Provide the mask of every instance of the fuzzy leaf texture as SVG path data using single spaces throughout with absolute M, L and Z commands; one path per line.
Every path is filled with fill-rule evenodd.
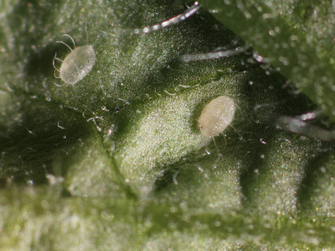
M 317 121 L 317 127 L 331 130 L 334 106 L 332 102 L 333 73 L 331 25 L 334 7 L 321 1 L 308 4 L 284 2 L 248 1 L 203 1 L 204 9 L 176 25 L 149 32 L 136 34 L 133 29 L 158 24 L 187 10 L 183 1 L 66 1 L 4 1 L 0 2 L 0 234 L 0 247 L 4 250 L 262 250 L 317 249 L 332 250 L 335 243 L 334 194 L 335 157 L 332 142 L 278 129 L 275 120 L 282 116 L 291 117 L 323 107 L 329 116 Z M 226 96 L 234 100 L 236 108 L 233 122 L 219 136 L 207 138 L 201 134 L 197 121 L 205 105 L 218 96 Z M 73 49 L 92 44 L 96 59 L 91 71 L 75 84 L 65 84 L 52 64 L 56 54 L 55 67 L 60 70 L 62 62 Z M 227 50 L 243 45 L 243 39 L 254 47 L 244 53 L 224 58 L 184 63 L 181 56 L 214 51 L 218 47 Z M 260 18 L 269 13 L 265 22 Z M 265 61 L 257 63 L 260 55 Z

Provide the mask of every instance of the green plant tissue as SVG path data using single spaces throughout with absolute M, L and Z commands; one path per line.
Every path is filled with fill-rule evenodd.
M 210 10 L 216 18 L 226 25 L 253 46 L 255 55 L 258 61 L 269 63 L 289 79 L 295 83 L 297 87 L 316 103 L 326 111 L 333 121 L 335 120 L 335 103 L 334 99 L 335 85 L 334 70 L 335 56 L 333 48 L 334 44 L 334 2 L 314 1 L 294 1 L 290 0 L 272 1 L 267 0 L 253 1 L 227 0 L 208 0 L 203 2 L 204 7 Z
M 317 1 L 309 4 L 293 1 L 210 1 L 200 2 L 198 11 L 184 20 L 177 16 L 188 10 L 192 4 L 181 1 L 135 0 L 27 1 L 23 0 L 9 1 L 0 1 L 0 250 L 293 250 L 332 250 L 334 245 L 335 217 L 334 177 L 335 157 L 332 129 L 334 116 L 333 91 L 333 40 L 330 26 L 334 17 L 334 4 Z M 198 120 L 205 106 L 218 96 L 226 96 L 234 101 L 235 109 L 234 119 L 220 135 L 208 138 L 201 133 Z M 65 83 L 61 76 L 63 62 L 78 47 L 91 45 L 96 56 L 92 70 L 87 70 L 80 81 Z M 289 118 L 313 111 L 321 107 L 328 113 L 308 128 L 305 135 L 278 128 L 278 118 Z M 228 50 L 237 55 L 221 58 L 187 62 L 182 60 L 186 54 L 201 58 L 221 50 Z M 74 67 L 69 70 L 76 74 L 81 70 L 76 66 L 89 64 L 84 57 L 71 57 Z M 246 42 L 254 46 L 241 53 L 234 52 Z

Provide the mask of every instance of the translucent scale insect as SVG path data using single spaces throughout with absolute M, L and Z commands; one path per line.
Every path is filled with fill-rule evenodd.
M 62 43 L 70 49 L 71 53 L 66 56 L 64 60 L 58 59 L 56 53 L 53 62 L 53 64 L 55 71 L 59 72 L 59 77 L 55 76 L 57 78 L 61 78 L 65 83 L 73 85 L 77 83 L 85 77 L 92 69 L 95 63 L 96 59 L 95 53 L 94 49 L 92 45 L 87 45 L 81 46 L 76 48 L 74 40 L 70 35 L 64 34 L 63 36 L 69 37 L 72 41 L 74 45 L 75 49 L 73 49 L 63 41 L 57 41 L 57 43 Z M 62 62 L 60 69 L 58 69 L 55 65 L 55 60 Z
M 95 63 L 96 59 L 95 53 L 94 49 L 92 45 L 88 45 L 82 46 L 72 49 L 69 45 L 62 41 L 57 41 L 58 43 L 62 43 L 70 49 L 71 53 L 67 55 L 65 59 L 63 60 L 57 57 L 57 53 L 54 58 L 53 64 L 55 71 L 59 72 L 59 77 L 54 76 L 57 78 L 61 78 L 65 83 L 73 85 L 77 83 L 85 77 L 92 69 Z M 159 24 L 142 28 L 138 28 L 129 30 L 122 30 L 125 32 L 129 31 L 137 34 L 144 33 L 148 33 L 152 31 L 156 31 L 163 28 L 173 25 L 177 24 L 188 18 L 194 14 L 199 10 L 201 6 L 196 1 L 190 8 L 183 13 L 176 16 L 168 20 L 164 21 Z M 62 64 L 59 70 L 55 65 L 55 60 L 60 61 Z M 62 35 L 68 37 L 72 40 L 75 48 L 75 43 L 73 38 L 67 34 Z
M 220 97 L 213 99 L 210 103 L 206 105 L 201 114 L 198 121 L 199 126 L 200 130 L 205 137 L 211 137 L 223 132 L 226 128 L 232 121 L 234 117 L 235 109 L 235 105 L 234 101 L 230 98 L 225 96 L 220 96 Z

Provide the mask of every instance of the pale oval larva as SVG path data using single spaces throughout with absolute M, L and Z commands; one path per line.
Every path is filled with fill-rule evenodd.
M 60 77 L 65 83 L 70 84 L 75 84 L 84 78 L 92 69 L 95 63 L 96 58 L 94 50 L 91 44 L 75 48 L 70 54 L 66 56 L 60 68 Z
M 65 83 L 73 85 L 83 79 L 92 69 L 95 63 L 96 59 L 95 53 L 94 49 L 92 45 L 86 45 L 78 47 L 73 50 L 69 45 L 62 41 L 58 41 L 56 42 L 61 43 L 68 47 L 72 52 L 66 56 L 64 60 L 62 60 L 56 57 L 56 54 L 53 61 L 53 65 L 56 71 L 58 71 L 60 75 L 56 78 L 61 78 Z M 62 62 L 60 69 L 57 69 L 55 65 L 55 60 Z M 62 35 L 70 38 L 75 46 L 74 38 L 67 34 Z
M 234 116 L 235 110 L 235 106 L 234 101 L 230 98 L 225 96 L 221 96 L 214 99 L 204 108 L 198 121 L 199 127 L 203 135 L 207 137 L 211 137 L 223 132 L 228 125 L 232 122 Z

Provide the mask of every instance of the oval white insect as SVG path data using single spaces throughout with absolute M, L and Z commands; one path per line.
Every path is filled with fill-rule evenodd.
M 57 53 L 54 58 L 53 63 L 55 70 L 59 72 L 59 76 L 65 83 L 73 85 L 83 79 L 92 69 L 95 63 L 96 59 L 95 53 L 94 49 L 92 45 L 86 45 L 75 48 L 74 50 L 68 45 L 62 41 L 58 41 L 56 42 L 61 43 L 68 47 L 72 52 L 66 56 L 64 60 L 62 60 L 56 57 Z M 62 62 L 60 69 L 57 69 L 55 65 L 55 60 Z M 75 47 L 75 43 L 71 36 L 64 34 L 64 36 L 70 37 Z
M 206 105 L 201 114 L 198 121 L 199 127 L 203 135 L 207 137 L 211 137 L 223 132 L 227 126 L 231 123 L 234 117 L 235 109 L 235 105 L 234 101 L 230 98 L 225 96 L 220 96 L 220 97 L 213 99 L 210 103 Z

